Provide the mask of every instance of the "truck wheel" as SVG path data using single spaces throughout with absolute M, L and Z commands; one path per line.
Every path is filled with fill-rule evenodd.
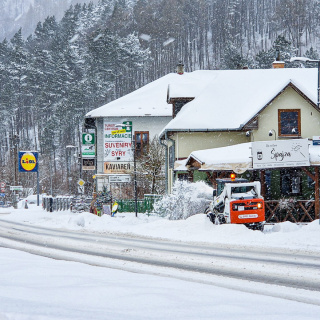
M 211 212 L 210 211 L 207 215 L 207 216 L 214 225 L 215 223 L 215 215 Z
M 215 222 L 213 222 L 217 225 L 223 224 L 226 223 L 225 217 L 222 215 L 220 214 L 215 217 Z
M 248 229 L 253 230 L 257 230 L 263 232 L 264 228 L 264 222 L 257 222 L 259 223 L 245 224 L 245 225 Z

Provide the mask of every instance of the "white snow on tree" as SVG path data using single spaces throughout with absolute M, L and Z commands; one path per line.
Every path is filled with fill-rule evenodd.
M 213 189 L 204 182 L 203 181 L 192 183 L 185 181 L 176 181 L 173 187 L 172 193 L 166 196 L 161 200 L 156 203 L 154 207 L 154 211 L 160 215 L 166 217 L 171 220 L 175 220 L 186 219 L 191 216 L 198 213 L 203 213 L 209 202 L 212 198 L 212 193 Z

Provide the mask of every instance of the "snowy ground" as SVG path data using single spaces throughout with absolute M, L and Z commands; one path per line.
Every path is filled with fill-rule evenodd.
M 222 288 L 211 285 L 185 281 L 177 279 L 91 266 L 74 262 L 58 261 L 0 247 L 1 260 L 0 269 L 0 320 L 23 319 L 108 319 L 260 319 L 318 319 L 320 312 L 320 306 L 313 305 Z M 49 213 L 33 205 L 29 205 L 29 209 L 15 209 L 0 208 L 0 219 L 53 228 L 72 230 L 85 230 L 93 232 L 106 232 L 148 236 L 184 241 L 245 245 L 260 247 L 279 247 L 289 249 L 298 249 L 302 251 L 320 252 L 320 231 L 319 220 L 307 225 L 296 225 L 288 222 L 275 226 L 269 226 L 264 233 L 249 230 L 245 227 L 231 225 L 213 226 L 204 215 L 197 215 L 183 221 L 170 221 L 158 217 L 139 214 L 137 219 L 133 213 L 119 214 L 113 218 L 107 216 L 97 217 L 88 213 L 75 214 L 68 211 Z

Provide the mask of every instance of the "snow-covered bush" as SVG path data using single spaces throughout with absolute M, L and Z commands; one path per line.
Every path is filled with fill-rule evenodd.
M 159 201 L 155 204 L 154 209 L 155 212 L 162 216 L 167 217 L 171 220 L 185 219 L 192 215 L 199 213 L 203 213 L 209 202 L 212 198 L 212 188 L 203 182 L 192 183 L 185 181 L 176 181 L 173 187 L 172 193 L 164 197 Z

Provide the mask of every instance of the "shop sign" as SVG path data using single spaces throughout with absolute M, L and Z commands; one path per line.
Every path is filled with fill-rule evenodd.
M 132 122 L 130 121 L 123 122 L 119 128 L 119 122 L 109 122 L 105 121 L 104 124 L 104 161 L 109 162 L 128 162 L 133 161 L 132 138 Z
M 84 158 L 90 158 L 95 157 L 95 134 L 93 133 L 83 133 L 82 136 L 82 143 L 81 150 L 83 159 Z
M 95 155 L 95 145 L 82 145 L 81 147 L 82 157 L 85 158 L 90 158 L 95 157 L 96 153 Z
M 82 158 L 82 170 L 95 170 L 95 161 L 94 157 L 93 159 L 86 158 Z
M 306 166 L 310 166 L 308 143 L 308 139 L 293 139 L 291 140 L 260 141 L 252 142 L 252 147 L 253 169 L 273 168 L 290 167 Z
M 131 176 L 129 175 L 124 174 L 120 174 L 118 175 L 110 175 L 109 178 L 109 183 L 127 183 L 131 182 Z
M 23 186 L 10 186 L 10 191 L 23 191 Z
M 38 170 L 38 152 L 26 151 L 20 151 L 19 154 L 19 172 L 37 172 Z
M 104 173 L 109 174 L 128 174 L 132 172 L 133 168 L 133 166 L 131 162 L 104 162 Z

